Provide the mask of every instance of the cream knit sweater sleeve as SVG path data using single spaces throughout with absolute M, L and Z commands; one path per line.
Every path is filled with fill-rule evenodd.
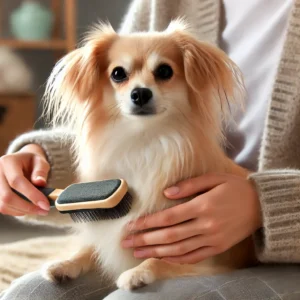
M 300 262 L 300 239 L 299 235 L 300 229 L 300 170 L 282 169 L 284 170 L 273 170 L 257 172 L 253 174 L 249 177 L 254 183 L 259 196 L 261 207 L 263 222 L 263 228 L 257 231 L 254 235 L 255 246 L 257 255 L 261 262 Z

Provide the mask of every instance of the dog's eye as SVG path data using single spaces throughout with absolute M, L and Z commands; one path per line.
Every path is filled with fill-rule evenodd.
M 117 67 L 115 68 L 114 68 L 111 74 L 111 76 L 112 80 L 118 83 L 125 81 L 127 79 L 127 75 L 125 70 L 123 70 L 125 69 L 121 67 Z
M 160 64 L 154 72 L 154 75 L 156 79 L 161 80 L 166 80 L 170 79 L 173 75 L 173 71 L 171 67 L 170 66 L 166 64 L 162 64 L 161 66 Z

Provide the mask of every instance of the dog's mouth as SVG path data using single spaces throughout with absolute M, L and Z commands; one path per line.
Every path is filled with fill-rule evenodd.
M 130 113 L 131 115 L 140 116 L 150 116 L 155 115 L 157 114 L 157 110 L 155 108 L 151 108 L 136 107 L 138 108 L 133 108 Z

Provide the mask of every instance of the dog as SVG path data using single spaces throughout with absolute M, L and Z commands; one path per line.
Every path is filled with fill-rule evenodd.
M 167 29 L 161 32 L 140 32 L 123 35 L 117 34 L 109 24 L 100 24 L 89 33 L 82 46 L 65 56 L 55 67 L 49 79 L 46 90 L 46 111 L 53 116 L 53 125 L 61 124 L 75 132 L 74 151 L 76 158 L 78 179 L 82 182 L 119 178 L 125 179 L 130 187 L 129 191 L 133 198 L 132 210 L 126 216 L 118 219 L 74 225 L 79 230 L 80 249 L 67 260 L 52 262 L 44 268 L 43 276 L 49 280 L 58 282 L 76 278 L 82 274 L 99 268 L 112 279 L 116 281 L 118 287 L 129 290 L 152 283 L 156 280 L 179 277 L 216 274 L 247 266 L 253 262 L 252 239 L 248 238 L 224 253 L 197 264 L 173 264 L 157 258 L 141 260 L 133 257 L 133 249 L 123 249 L 120 244 L 125 235 L 128 222 L 186 201 L 190 198 L 175 202 L 166 199 L 162 190 L 182 180 L 212 172 L 229 173 L 247 178 L 248 171 L 238 166 L 225 155 L 223 128 L 231 116 L 229 107 L 242 102 L 245 92 L 242 75 L 237 66 L 219 49 L 194 37 L 185 21 L 178 19 L 171 22 Z

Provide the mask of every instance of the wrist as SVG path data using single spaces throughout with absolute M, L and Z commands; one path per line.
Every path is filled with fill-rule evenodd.
M 256 212 L 254 220 L 255 220 L 255 230 L 257 230 L 263 227 L 263 221 L 262 210 L 259 198 L 259 195 L 256 189 L 256 187 L 254 183 L 250 180 L 249 180 L 252 190 L 253 194 L 254 204 L 254 211 Z

